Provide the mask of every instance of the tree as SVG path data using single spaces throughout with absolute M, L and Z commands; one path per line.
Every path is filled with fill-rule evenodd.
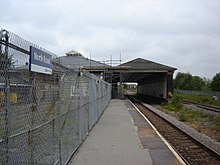
M 205 83 L 201 77 L 197 76 L 193 76 L 189 73 L 183 73 L 179 72 L 176 77 L 174 81 L 174 87 L 175 89 L 188 90 L 202 90 L 204 88 L 205 84 Z
M 174 88 L 179 89 L 186 90 L 191 88 L 192 75 L 189 73 L 183 73 L 179 72 L 176 77 L 174 81 Z
M 210 88 L 214 91 L 220 91 L 220 73 L 217 73 L 213 78 L 213 79 L 210 86 L 212 87 Z
M 205 83 L 201 77 L 197 76 L 193 76 L 191 84 L 192 86 L 192 90 L 201 90 L 205 85 Z
M 210 84 L 211 86 L 211 82 L 212 80 L 208 78 L 203 77 L 203 81 L 205 84 L 202 88 L 202 90 L 210 91 L 211 89 Z

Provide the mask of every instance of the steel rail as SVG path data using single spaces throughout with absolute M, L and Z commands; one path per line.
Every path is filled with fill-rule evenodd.
M 186 100 L 184 100 L 183 103 L 186 104 L 192 104 L 198 107 L 206 110 L 220 113 L 220 107 L 208 105 L 200 104 L 201 103 L 196 103 L 192 101 Z

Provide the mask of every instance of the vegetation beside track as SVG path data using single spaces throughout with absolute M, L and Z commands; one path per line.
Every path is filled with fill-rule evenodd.
M 197 95 L 181 94 L 182 99 L 184 100 L 188 100 L 193 102 L 202 104 L 207 105 L 209 105 L 220 106 L 220 98 L 217 99 L 219 100 L 216 100 L 212 97 L 211 96 Z
M 174 93 L 174 96 L 166 103 L 165 103 L 161 106 L 164 111 L 177 118 L 181 121 L 186 123 L 194 128 L 199 132 L 206 134 L 220 142 L 220 115 L 215 115 L 207 114 L 207 113 L 184 107 L 182 103 L 183 99 L 185 99 L 190 100 L 189 98 L 193 98 L 191 100 L 192 101 L 200 103 L 204 103 L 206 101 L 205 97 L 200 96 L 196 97 L 187 96 L 182 94 L 176 93 Z M 208 99 L 207 101 L 212 101 Z

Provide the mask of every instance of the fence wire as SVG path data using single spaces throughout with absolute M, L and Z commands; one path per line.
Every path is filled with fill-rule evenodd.
M 99 79 L 95 76 L 85 71 L 65 67 L 56 59 L 56 55 L 49 52 L 29 42 L 14 34 L 1 29 L 0 42 L 0 119 L 0 164 L 5 165 L 33 164 L 40 165 L 61 165 L 66 164 L 94 125 L 108 104 L 111 98 L 111 85 Z M 48 75 L 39 73 L 34 73 L 29 71 L 29 62 L 30 46 L 36 47 L 51 54 L 53 58 L 53 70 L 52 75 Z

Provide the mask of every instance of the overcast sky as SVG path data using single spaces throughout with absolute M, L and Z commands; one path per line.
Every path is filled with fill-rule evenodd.
M 84 56 L 90 58 L 90 53 L 93 59 L 102 61 L 110 59 L 110 56 L 116 60 L 120 59 L 120 52 L 124 62 L 137 58 L 143 58 L 174 67 L 178 68 L 177 72 L 189 72 L 194 75 L 198 75 L 202 77 L 212 78 L 216 73 L 220 72 L 220 0 L 0 0 L 0 27 L 8 30 L 60 56 L 71 50 L 75 50 L 81 52 Z

